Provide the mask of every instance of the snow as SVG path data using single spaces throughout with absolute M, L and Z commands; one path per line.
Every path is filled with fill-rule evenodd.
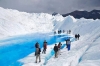
M 0 8 L 0 16 L 1 14 L 0 21 L 0 29 L 1 35 L 0 33 L 0 38 L 10 36 L 20 35 L 23 34 L 32 33 L 36 32 L 34 33 L 39 32 L 49 32 L 53 30 L 53 24 L 51 19 L 53 19 L 52 15 L 43 13 L 38 14 L 36 13 L 31 14 L 23 12 L 20 12 L 16 10 L 10 10 L 12 9 L 8 10 L 10 9 L 7 10 L 2 8 Z M 41 29 L 42 27 L 42 31 Z
M 100 66 L 100 27 L 100 20 L 98 19 L 95 20 L 91 19 L 87 19 L 83 18 L 79 19 L 76 19 L 72 16 L 63 17 L 59 14 L 55 16 L 45 13 L 32 13 L 20 12 L 16 10 L 9 9 L 5 9 L 1 7 L 0 8 L 0 47 L 0 66 Z M 46 55 L 41 53 L 41 62 L 35 63 L 35 58 L 34 54 L 35 50 L 34 45 L 38 41 L 42 50 L 42 45 L 44 40 L 47 40 L 48 44 Z M 55 42 L 57 45 L 59 41 L 60 42 L 62 43 L 62 47 L 60 53 L 58 54 L 58 58 L 54 58 L 54 53 L 53 49 Z M 68 51 L 65 44 L 65 40 L 69 38 L 71 38 L 71 49 L 72 50 Z M 54 35 L 53 32 L 58 30 L 65 30 L 65 33 L 57 34 Z M 80 34 L 80 39 L 76 41 L 75 40 L 74 35 L 76 34 Z M 69 30 L 71 30 L 71 34 L 67 34 L 68 29 Z

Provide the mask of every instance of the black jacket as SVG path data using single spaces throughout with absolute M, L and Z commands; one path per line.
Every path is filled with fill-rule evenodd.
M 54 51 L 57 52 L 58 50 L 58 46 L 54 46 Z

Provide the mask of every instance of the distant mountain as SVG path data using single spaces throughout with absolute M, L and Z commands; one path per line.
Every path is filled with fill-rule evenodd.
M 70 12 L 72 13 L 62 14 L 63 17 L 69 16 L 67 15 L 71 15 L 75 18 L 79 18 L 78 19 L 83 17 L 87 19 L 100 19 L 100 10 L 93 10 L 89 12 L 87 11 L 79 11 L 75 10 L 77 11 Z
M 52 15 L 54 16 L 58 14 L 59 13 L 54 12 Z

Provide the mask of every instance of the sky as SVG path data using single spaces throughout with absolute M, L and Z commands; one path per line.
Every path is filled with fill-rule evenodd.
M 50 13 L 51 14 L 55 12 L 62 14 L 69 13 L 76 10 L 85 10 L 90 11 L 94 9 L 96 9 L 100 10 L 100 3 L 99 5 L 100 1 L 100 0 L 0 0 L 0 7 L 12 9 L 15 9 L 20 11 L 24 11 L 30 13 L 42 13 L 40 12 L 46 13 Z

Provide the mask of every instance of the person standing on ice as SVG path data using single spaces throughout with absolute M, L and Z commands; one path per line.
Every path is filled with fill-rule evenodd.
M 79 35 L 75 34 L 75 40 L 77 40 L 78 36 Z
M 59 29 L 58 31 L 58 35 L 60 33 Z
M 58 50 L 60 50 L 61 46 L 61 42 L 59 42 L 58 46 Z
M 54 34 L 56 34 L 56 31 L 54 31 Z
M 62 33 L 61 29 L 60 32 L 59 30 L 60 34 Z
M 43 49 L 42 53 L 46 54 L 47 44 L 46 40 L 44 40 L 43 45 Z
M 59 57 L 58 56 L 58 48 L 57 44 L 55 44 L 54 49 L 55 54 L 55 58 Z
M 69 52 L 71 46 L 71 42 L 69 38 L 67 41 L 67 48 Z
M 64 41 L 66 41 L 66 47 L 68 50 L 69 52 L 71 43 L 70 39 L 68 39 Z
M 63 30 L 63 33 L 65 33 L 65 30 Z
M 39 57 L 39 62 L 41 62 L 40 54 L 41 50 L 39 46 L 39 45 L 38 43 L 36 50 L 36 62 L 35 60 L 36 64 Z
M 66 41 L 66 49 L 68 46 L 68 39 L 64 41 Z
M 71 30 L 69 30 L 69 34 L 71 34 Z
M 78 33 L 77 37 L 79 41 L 79 39 L 80 35 Z
M 62 46 L 61 42 L 59 42 L 58 47 L 58 54 L 60 54 L 61 44 Z

